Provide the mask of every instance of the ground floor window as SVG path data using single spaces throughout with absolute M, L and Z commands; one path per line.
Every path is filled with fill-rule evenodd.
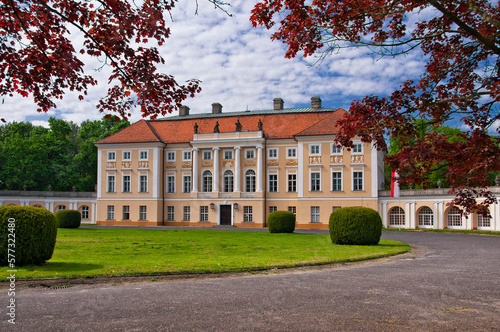
M 110 220 L 114 220 L 114 207 L 112 204 L 111 206 L 107 206 L 108 218 L 106 219 Z
M 208 206 L 200 206 L 200 221 L 204 222 L 208 221 Z
M 174 206 L 167 206 L 167 221 L 173 221 L 174 219 Z
M 447 216 L 447 221 L 448 227 L 453 227 L 462 226 L 462 219 L 459 208 L 453 207 L 449 209 Z
M 288 209 L 288 211 L 293 213 L 296 214 L 296 207 L 294 206 L 289 206 Z
M 332 212 L 336 210 L 341 208 L 341 206 L 333 206 L 332 208 Z
M 432 226 L 433 224 L 433 210 L 428 207 L 424 207 L 422 208 L 421 208 L 418 214 L 418 225 L 421 226 Z
M 87 206 L 82 206 L 81 215 L 82 215 L 82 219 L 89 219 L 89 207 Z
M 480 228 L 487 228 L 491 227 L 491 219 L 480 214 L 478 214 L 478 223 L 477 227 Z
M 63 205 L 59 205 L 58 208 L 58 210 L 65 210 L 66 208 L 67 207 Z
M 253 220 L 253 211 L 252 206 L 244 206 L 244 222 L 252 222 Z
M 389 212 L 389 225 L 392 226 L 405 226 L 405 213 L 403 209 L 399 207 L 393 207 Z
M 320 221 L 320 207 L 318 206 L 312 206 L 311 209 L 311 223 L 319 223 Z
M 269 213 L 273 213 L 271 212 L 277 211 L 277 206 L 270 206 L 269 209 Z
M 140 212 L 139 219 L 142 220 L 147 220 L 147 207 L 145 206 L 140 206 Z
M 185 221 L 189 221 L 190 219 L 190 206 L 184 206 L 184 216 L 183 220 Z
M 123 206 L 123 220 L 130 220 L 130 210 L 129 206 Z

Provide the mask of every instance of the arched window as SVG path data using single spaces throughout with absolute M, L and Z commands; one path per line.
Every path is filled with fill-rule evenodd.
M 36 205 L 33 205 L 33 207 L 42 208 L 42 206 L 38 204 L 34 204 Z
M 448 211 L 447 216 L 447 223 L 448 227 L 453 227 L 462 226 L 462 217 L 459 209 L 455 207 L 451 207 Z
M 234 190 L 234 179 L 233 172 L 230 170 L 226 170 L 224 173 L 224 186 L 223 191 L 226 192 L 233 192 Z
M 405 226 L 405 213 L 403 209 L 399 207 L 393 207 L 389 212 L 389 225 L 392 226 Z
M 419 227 L 433 226 L 433 213 L 432 209 L 426 206 L 420 209 L 418 213 L 418 223 Z
M 478 229 L 481 228 L 490 228 L 491 226 L 491 219 L 482 215 L 483 214 L 478 214 L 477 216 L 477 220 L 478 224 L 477 225 Z
M 67 207 L 63 205 L 59 205 L 58 207 L 58 211 L 61 210 L 65 210 L 66 208 Z
M 82 206 L 81 211 L 81 215 L 82 219 L 89 219 L 89 207 L 87 206 Z
M 202 179 L 202 191 L 205 192 L 211 192 L 212 190 L 212 173 L 208 170 L 207 170 L 203 172 Z
M 255 192 L 256 190 L 256 180 L 255 171 L 253 170 L 247 170 L 245 174 L 245 182 L 246 186 L 245 191 L 248 192 Z

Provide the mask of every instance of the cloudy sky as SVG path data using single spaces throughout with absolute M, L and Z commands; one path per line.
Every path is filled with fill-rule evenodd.
M 257 1 L 233 0 L 229 9 L 232 18 L 205 1 L 198 0 L 199 8 L 196 16 L 196 1 L 180 1 L 172 13 L 173 22 L 168 23 L 172 31 L 171 36 L 160 50 L 167 64 L 160 69 L 165 73 L 174 75 L 180 83 L 192 78 L 201 79 L 202 92 L 192 99 L 186 100 L 185 104 L 190 107 L 192 113 L 211 112 L 211 103 L 218 102 L 223 105 L 223 112 L 235 111 L 271 109 L 273 98 L 280 97 L 285 101 L 285 107 L 307 107 L 312 96 L 321 96 L 324 107 L 348 109 L 351 102 L 367 95 L 386 95 L 398 87 L 404 79 L 417 78 L 426 63 L 419 53 L 393 58 L 378 58 L 364 49 L 346 49 L 337 54 L 327 57 L 320 65 L 315 57 L 288 59 L 284 58 L 286 47 L 279 42 L 270 40 L 271 33 L 263 28 L 253 28 L 249 20 L 251 10 Z M 94 72 L 101 64 L 95 59 L 87 61 L 87 70 L 92 71 L 101 84 L 90 89 L 85 101 L 79 101 L 76 94 L 68 93 L 62 101 L 58 101 L 58 108 L 46 114 L 36 113 L 36 107 L 31 99 L 18 97 L 6 98 L 0 108 L 0 116 L 9 121 L 30 121 L 36 124 L 43 124 L 51 116 L 79 123 L 87 119 L 98 119 L 103 116 L 96 109 L 97 102 L 107 91 L 108 68 Z M 131 121 L 135 122 L 141 118 L 138 110 L 133 110 Z

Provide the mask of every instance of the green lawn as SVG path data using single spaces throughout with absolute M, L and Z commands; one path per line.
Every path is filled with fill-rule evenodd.
M 42 266 L 17 267 L 16 279 L 67 277 L 83 277 L 109 275 L 156 274 L 197 273 L 215 273 L 227 271 L 247 271 L 279 267 L 289 267 L 361 260 L 392 255 L 409 251 L 411 246 L 395 241 L 382 240 L 378 246 L 347 246 L 333 245 L 328 235 L 310 234 L 272 234 L 265 232 L 241 231 L 139 229 L 117 229 L 82 228 L 78 229 L 58 229 L 57 241 L 53 257 L 48 263 Z M 1 268 L 2 273 L 9 268 Z

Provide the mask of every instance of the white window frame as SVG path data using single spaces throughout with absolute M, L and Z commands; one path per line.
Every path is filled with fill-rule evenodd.
M 256 192 L 256 181 L 257 173 L 256 171 L 252 169 L 247 169 L 249 170 L 245 170 L 244 174 L 245 188 L 245 192 Z M 253 173 L 253 175 L 249 175 L 246 173 L 250 172 L 251 170 Z M 253 181 L 251 180 L 253 177 Z
M 122 208 L 122 220 L 130 220 L 130 206 L 126 205 L 125 204 Z M 127 218 L 125 218 L 125 214 L 127 214 Z
M 58 207 L 58 211 L 65 210 L 66 210 L 66 206 L 64 205 L 59 205 Z
M 452 229 L 457 228 L 459 228 L 463 226 L 463 222 L 462 217 L 458 208 L 456 207 L 450 207 L 446 213 L 446 217 L 447 227 Z M 459 224 L 457 225 L 456 226 L 457 219 Z M 452 213 L 449 212 L 454 212 Z
M 351 180 L 352 178 L 351 185 L 351 190 L 354 192 L 360 192 L 365 191 L 365 186 L 364 181 L 365 183 L 364 169 L 352 169 L 351 172 Z M 355 179 L 354 177 L 355 173 L 361 173 L 361 189 L 355 189 Z
M 212 160 L 212 150 L 204 150 L 202 153 L 202 159 L 205 160 Z
M 313 169 L 315 170 L 310 170 L 309 175 L 309 191 L 312 192 L 321 192 L 322 187 L 321 180 L 321 170 Z M 313 174 L 319 174 L 319 178 L 317 179 L 319 182 L 319 189 L 313 189 Z
M 125 193 L 130 193 L 131 191 L 131 174 L 129 173 L 122 173 L 122 192 Z M 126 189 L 125 182 L 125 177 L 128 177 L 128 190 L 124 190 Z
M 202 178 L 201 176 L 202 184 L 202 192 L 212 192 L 213 190 L 213 175 L 212 171 L 208 170 L 204 170 L 202 173 Z M 211 175 L 208 177 L 207 175 L 207 181 L 205 181 L 205 175 L 207 172 Z M 208 178 L 210 178 L 210 180 L 208 183 Z
M 278 193 L 279 191 L 279 177 L 277 172 L 273 172 L 268 174 L 268 192 L 273 193 Z M 275 182 L 275 190 L 271 190 L 272 188 L 271 182 L 272 184 L 271 177 L 275 176 L 276 177 L 275 180 L 272 181 Z
M 277 206 L 269 206 L 269 213 L 271 213 L 277 211 Z
M 268 155 L 268 159 L 278 159 L 279 155 L 278 152 L 278 148 L 269 148 L 267 149 Z
M 255 159 L 255 149 L 246 149 L 244 150 L 245 158 L 246 159 Z M 250 153 L 251 155 L 251 156 L 249 155 Z
M 183 193 L 190 193 L 192 189 L 192 178 L 191 174 L 183 174 Z M 186 184 L 189 183 L 189 184 L 186 188 Z M 188 178 L 189 178 L 189 181 L 185 180 Z
M 138 192 L 141 193 L 147 193 L 149 189 L 148 186 L 149 177 L 147 173 L 140 173 L 138 177 Z M 145 191 L 141 190 L 142 181 L 142 177 L 144 177 L 146 178 L 145 185 Z
M 253 222 L 253 207 L 251 206 L 244 206 L 243 211 L 244 209 L 244 217 L 243 222 Z
M 364 153 L 364 144 L 361 142 L 353 142 L 353 148 L 351 150 L 351 154 L 354 155 L 360 155 Z M 357 148 L 358 146 L 359 148 L 359 149 Z
M 114 220 L 114 205 L 108 205 L 107 208 L 107 220 Z
M 297 184 L 298 186 L 297 178 L 297 174 L 295 173 L 287 173 L 287 192 L 294 193 L 298 192 L 297 191 Z M 295 189 L 294 191 L 290 191 L 290 175 L 294 175 L 295 177 L 294 181 L 293 179 Z
M 174 206 L 167 206 L 167 221 L 174 221 L 175 219 L 175 210 Z
M 184 206 L 183 209 L 183 221 L 190 221 L 190 206 Z
M 132 152 L 130 151 L 123 151 L 122 154 L 122 160 L 125 161 L 131 161 Z M 128 154 L 128 157 L 125 155 Z
M 234 155 L 233 150 L 223 150 L 223 160 L 232 160 L 234 159 Z
M 200 206 L 200 222 L 207 222 L 209 221 L 208 216 L 208 206 Z
M 146 220 L 147 220 L 147 206 L 139 206 L 139 220 L 143 221 Z
M 166 160 L 169 161 L 176 161 L 176 152 L 174 151 L 166 151 Z
M 296 159 L 297 157 L 297 149 L 295 148 L 287 148 L 286 150 L 287 155 L 287 159 Z M 293 153 L 290 152 L 294 151 L 293 152 Z M 292 156 L 290 155 L 293 154 Z
M 147 150 L 140 150 L 139 153 L 139 160 L 142 161 L 147 161 L 149 158 L 149 151 Z
M 320 223 L 320 207 L 318 206 L 312 206 L 310 207 L 311 217 L 311 223 Z
M 107 154 L 107 161 L 116 161 L 116 151 L 108 151 Z
M 89 207 L 85 205 L 81 207 L 81 215 L 83 220 L 88 220 L 89 218 Z
M 108 193 L 115 193 L 116 191 L 116 174 L 114 173 L 110 174 L 107 174 L 106 191 Z M 110 179 L 113 178 L 113 180 L 111 183 Z M 112 188 L 111 186 L 112 183 Z
M 422 206 L 418 211 L 417 217 L 418 221 L 418 227 L 421 228 L 431 228 L 434 224 L 434 214 L 433 209 L 427 206 Z M 430 211 L 430 213 L 427 212 Z
M 234 172 L 231 170 L 225 170 L 222 172 L 223 176 L 223 192 L 234 192 Z M 231 175 L 228 175 L 228 172 L 231 172 Z M 229 180 L 230 178 L 230 182 Z
M 492 218 L 486 217 L 481 214 L 477 214 L 477 229 L 480 230 L 491 230 Z M 490 213 L 492 216 L 491 212 L 490 210 Z
M 330 152 L 331 150 L 331 155 L 342 155 L 343 153 L 343 149 L 341 145 L 339 149 L 338 146 L 339 145 L 335 143 L 331 143 L 331 147 Z
M 288 206 L 288 211 L 293 213 L 296 214 L 296 206 Z
M 402 208 L 398 206 L 391 208 L 388 213 L 389 215 L 389 227 L 399 227 L 397 228 L 405 227 L 406 219 L 406 211 Z
M 320 156 L 321 154 L 321 144 L 309 144 L 309 155 L 312 156 Z M 318 151 L 314 151 L 312 150 L 316 150 L 316 146 Z
M 343 168 L 332 168 L 331 171 L 331 189 L 329 189 L 333 192 L 342 192 L 343 190 Z M 335 189 L 333 183 L 333 174 L 335 173 L 340 173 L 340 189 Z
M 166 176 L 166 193 L 176 193 L 176 178 L 175 173 L 167 173 Z
M 183 151 L 182 155 L 183 157 L 182 161 L 191 161 L 192 159 L 192 151 L 188 150 L 190 151 Z

